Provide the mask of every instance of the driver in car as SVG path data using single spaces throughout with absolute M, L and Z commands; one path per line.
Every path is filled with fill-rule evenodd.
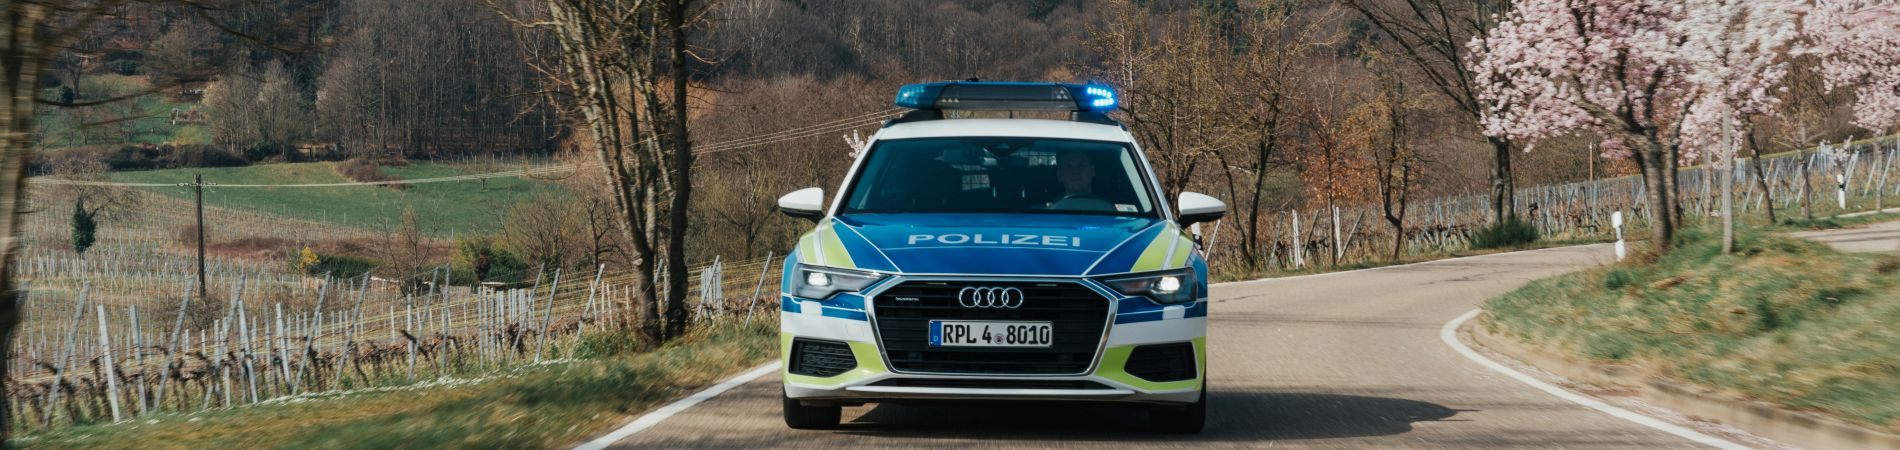
M 1093 193 L 1094 179 L 1096 175 L 1095 165 L 1085 152 L 1072 150 L 1058 152 L 1057 158 L 1056 177 L 1064 192 L 1045 205 L 1045 209 L 1080 211 L 1115 211 L 1114 205 L 1099 195 Z

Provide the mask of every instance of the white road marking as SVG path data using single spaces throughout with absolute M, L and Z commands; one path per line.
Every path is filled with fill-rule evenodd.
M 777 372 L 781 366 L 779 361 L 774 361 L 734 377 L 642 416 L 622 427 L 606 435 L 572 448 L 576 450 L 601 450 L 621 440 L 648 429 L 677 414 L 749 381 Z
M 1605 403 L 1599 400 L 1549 384 L 1529 375 L 1519 372 L 1485 357 L 1461 342 L 1456 335 L 1457 328 L 1480 313 L 1481 309 L 1474 309 L 1445 324 L 1440 333 L 1441 339 L 1459 353 L 1482 366 L 1557 397 L 1604 413 L 1612 416 L 1709 446 L 1724 449 L 1748 449 L 1748 447 L 1714 437 Z

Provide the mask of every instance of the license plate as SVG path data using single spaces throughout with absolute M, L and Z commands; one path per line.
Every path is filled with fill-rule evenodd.
M 1053 325 L 1049 322 L 1010 321 L 1005 322 L 942 320 L 931 320 L 929 327 L 929 347 L 1017 347 L 1040 348 L 1050 347 L 1053 339 Z

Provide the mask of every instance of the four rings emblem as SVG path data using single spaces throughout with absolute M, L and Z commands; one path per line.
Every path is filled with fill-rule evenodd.
M 958 301 L 961 306 L 968 308 L 1012 309 L 1022 306 L 1025 298 L 1023 293 L 1020 289 L 1013 287 L 986 287 L 964 287 L 958 293 Z

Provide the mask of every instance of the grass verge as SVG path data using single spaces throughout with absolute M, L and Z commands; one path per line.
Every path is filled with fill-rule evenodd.
M 474 380 L 442 380 L 427 385 L 311 395 L 256 405 L 196 414 L 156 416 L 117 424 L 80 426 L 16 438 L 13 445 L 39 448 L 140 449 L 271 448 L 546 448 L 571 444 L 624 421 L 628 416 L 681 396 L 766 361 L 776 355 L 777 323 L 761 320 L 747 327 L 727 322 L 704 327 L 681 340 L 651 352 L 619 354 L 526 367 Z M 582 344 L 606 353 L 625 345 L 618 336 L 595 335 Z
M 1734 254 L 1721 254 L 1719 234 L 1699 229 L 1685 229 L 1678 249 L 1650 264 L 1621 264 L 1537 281 L 1485 304 L 1485 325 L 1494 332 L 1546 346 L 1580 359 L 1635 366 L 1658 375 L 1712 387 L 1722 391 L 1800 409 L 1818 411 L 1886 430 L 1900 430 L 1900 326 L 1900 274 L 1900 257 L 1882 254 L 1844 254 L 1812 242 L 1758 230 L 1739 233 Z

